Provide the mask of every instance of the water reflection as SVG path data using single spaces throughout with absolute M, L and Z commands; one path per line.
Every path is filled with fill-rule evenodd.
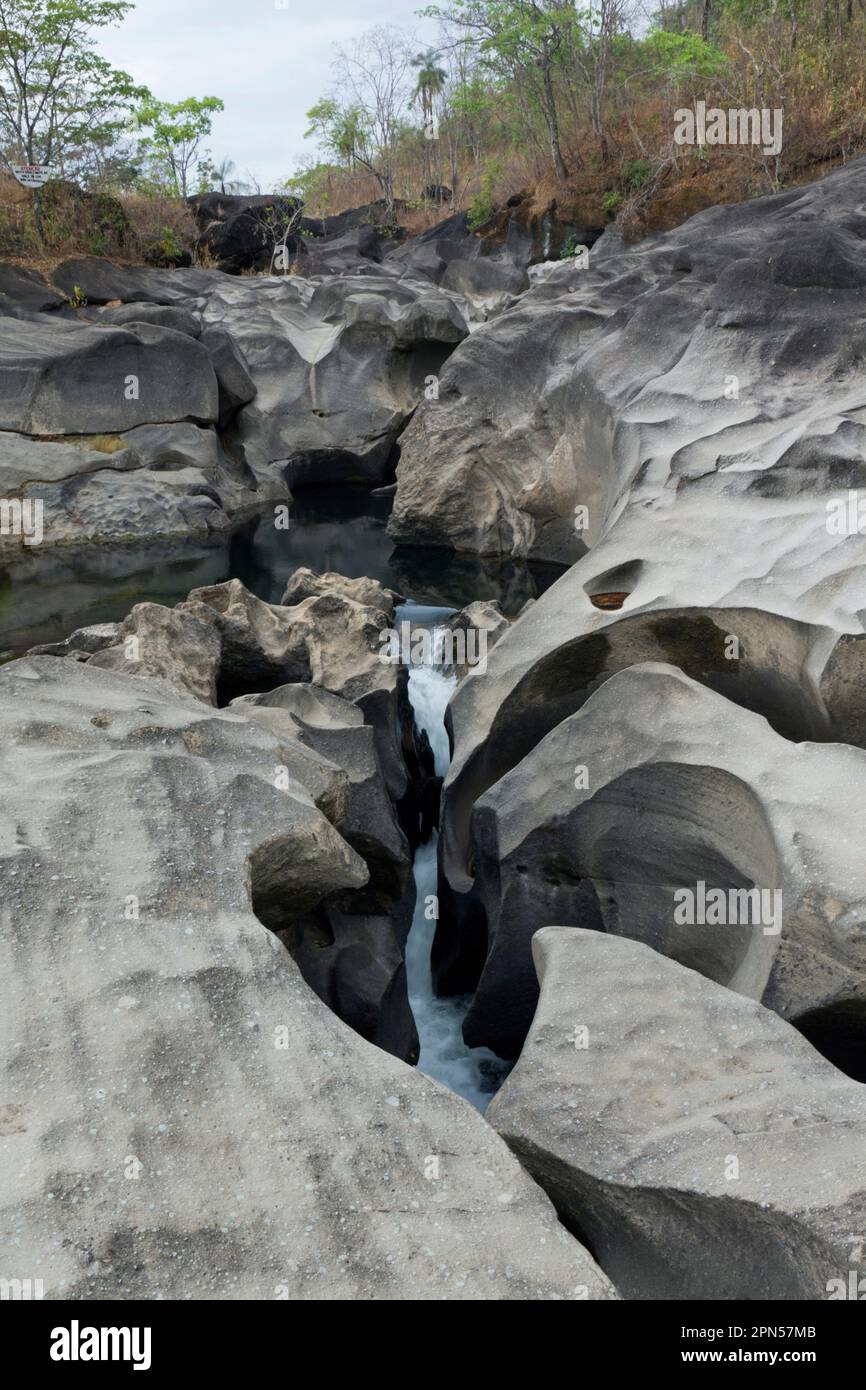
M 393 498 L 372 496 L 368 489 L 350 487 L 297 490 L 292 501 L 289 530 L 277 530 L 272 513 L 241 526 L 233 535 L 181 542 L 155 542 L 132 546 L 47 550 L 32 549 L 13 561 L 0 561 L 0 653 L 22 651 L 35 644 L 58 641 L 77 627 L 122 619 L 136 603 L 147 600 L 173 606 L 192 589 L 238 576 L 260 598 L 279 603 L 290 575 L 299 567 L 374 578 L 421 604 L 454 609 L 478 599 L 497 599 L 508 616 L 515 617 L 528 599 L 540 596 L 563 572 L 556 566 L 462 555 L 450 551 L 394 546 L 386 530 Z
M 89 546 L 85 549 L 30 550 L 21 560 L 0 562 L 0 655 L 25 650 L 33 645 L 61 640 L 77 627 L 123 619 L 135 604 L 147 599 L 171 606 L 186 596 L 190 589 L 218 582 L 228 577 L 229 547 L 228 537 L 213 537 L 206 541 L 157 542 L 114 548 Z
M 386 530 L 393 498 L 376 498 L 366 490 L 347 486 L 339 489 L 307 489 L 294 493 L 289 531 L 278 531 L 268 517 L 236 534 L 232 547 L 232 571 L 254 592 L 271 602 L 278 602 L 293 571 L 299 567 L 335 571 L 351 577 L 371 577 L 420 604 L 457 609 L 477 599 L 497 599 L 508 616 L 513 618 L 530 598 L 539 597 L 564 571 L 558 566 L 479 557 L 442 550 L 395 546 Z

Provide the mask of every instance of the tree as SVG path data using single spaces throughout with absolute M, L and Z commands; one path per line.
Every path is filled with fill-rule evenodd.
M 220 193 L 225 195 L 237 188 L 237 181 L 231 181 L 229 176 L 236 170 L 236 164 L 229 158 L 225 157 L 217 163 L 211 162 L 202 166 L 202 171 L 209 182 L 218 184 Z
M 433 172 L 433 163 L 429 152 L 438 147 L 438 130 L 435 114 L 435 100 L 443 93 L 447 79 L 447 73 L 440 65 L 441 55 L 436 49 L 428 49 L 411 59 L 411 65 L 418 70 L 412 101 L 420 102 L 425 139 L 424 167 L 426 178 Z M 437 202 L 441 196 L 441 174 L 436 170 Z
M 122 132 L 133 104 L 148 97 L 147 89 L 136 85 L 128 74 L 114 69 L 93 51 L 94 31 L 119 22 L 132 7 L 128 0 L 0 0 L 0 138 L 6 160 L 58 166 L 62 173 L 87 161 L 90 151 L 100 151 L 103 158 Z M 34 194 L 37 228 L 42 235 L 38 195 Z
M 213 115 L 224 109 L 222 101 L 215 97 L 190 98 L 174 103 L 162 102 L 152 98 L 143 104 L 135 116 L 137 129 L 150 131 L 140 140 L 140 148 L 160 180 L 168 182 L 176 196 L 186 198 L 189 194 L 193 175 L 198 165 L 204 162 L 204 151 L 200 153 L 201 143 L 210 134 Z
M 539 83 L 539 98 L 547 128 L 551 158 L 557 178 L 564 182 L 568 173 L 562 153 L 558 112 L 553 80 L 554 68 L 561 61 L 567 39 L 576 21 L 574 6 L 562 0 L 455 0 L 447 11 L 434 5 L 421 13 L 444 20 L 464 32 L 468 42 L 477 46 L 481 57 L 491 67 L 513 79 L 521 69 L 534 71 Z
M 442 55 L 436 50 L 428 49 L 411 59 L 411 66 L 419 69 L 413 99 L 420 102 L 425 129 L 433 129 L 434 104 L 435 98 L 443 92 L 447 79 L 447 73 L 439 64 Z
M 590 119 L 594 134 L 598 139 L 602 163 L 608 164 L 609 150 L 606 117 L 607 96 L 614 41 L 624 28 L 629 0 L 590 0 L 589 6 L 578 14 L 578 23 L 572 33 L 571 55 L 589 96 Z
M 407 79 L 410 58 L 402 36 L 396 30 L 380 27 L 366 33 L 350 47 L 336 49 L 335 72 L 343 99 L 332 96 L 323 99 L 307 113 L 311 123 L 306 136 L 317 136 L 325 149 L 351 168 L 359 165 L 373 175 L 380 187 L 389 210 L 394 206 L 394 159 L 409 102 Z

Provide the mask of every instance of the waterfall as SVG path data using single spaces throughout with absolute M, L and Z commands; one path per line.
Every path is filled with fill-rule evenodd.
M 462 1024 L 472 996 L 436 998 L 433 992 L 430 957 L 436 921 L 427 911 L 437 892 L 437 836 L 435 831 L 429 840 L 417 849 L 414 861 L 416 908 L 405 952 L 409 997 L 420 1040 L 419 1070 L 449 1087 L 483 1112 L 510 1067 L 485 1048 L 468 1048 L 462 1039 Z M 457 680 L 441 670 L 442 640 L 447 629 L 434 626 L 433 665 L 409 667 L 409 696 L 418 726 L 426 731 L 433 751 L 437 775 L 447 773 L 450 751 L 443 716 Z

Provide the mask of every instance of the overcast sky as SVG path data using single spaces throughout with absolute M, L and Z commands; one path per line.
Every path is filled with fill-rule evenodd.
M 436 24 L 415 17 L 425 0 L 137 0 L 136 8 L 118 27 L 104 31 L 99 48 L 116 67 L 124 69 L 161 99 L 176 100 L 189 96 L 214 95 L 224 100 L 225 111 L 216 117 L 209 145 L 214 159 L 232 158 L 242 179 L 247 169 L 256 175 L 265 191 L 293 172 L 300 157 L 315 153 L 315 142 L 303 140 L 306 112 L 331 86 L 332 47 L 378 24 L 394 25 L 417 35 L 420 48 L 435 40 Z

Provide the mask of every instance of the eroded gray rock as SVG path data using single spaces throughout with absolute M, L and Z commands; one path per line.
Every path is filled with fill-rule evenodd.
M 143 323 L 125 327 L 93 327 L 53 319 L 45 323 L 0 319 L 0 429 L 41 436 L 123 432 L 145 423 L 191 420 L 205 425 L 218 419 L 217 381 L 206 350 L 194 339 L 170 329 Z
M 638 1299 L 825 1300 L 847 1288 L 853 1242 L 866 1217 L 862 1155 L 866 1132 L 866 1088 L 842 1075 L 777 1015 L 635 942 L 582 930 L 547 926 L 532 943 L 542 985 L 538 1010 L 521 1059 L 486 1114 L 575 1229 L 580 1229 L 625 1297 Z
M 65 260 L 53 271 L 52 280 L 67 296 L 90 305 L 104 305 L 118 300 L 125 304 L 145 302 L 160 305 L 180 305 L 210 290 L 214 284 L 232 279 L 220 271 L 191 269 L 161 270 L 144 267 L 120 267 L 103 258 L 84 257 Z
M 0 262 L 0 312 L 4 316 L 17 319 L 33 318 L 45 313 L 59 310 L 67 304 L 65 296 L 48 284 L 39 272 Z
M 317 573 L 308 568 L 298 568 L 292 575 L 286 587 L 281 601 L 283 605 L 292 606 L 308 598 L 328 593 L 335 593 L 372 608 L 392 617 L 395 603 L 403 602 L 403 596 L 385 588 L 377 581 L 364 577 L 352 578 L 333 572 Z
M 154 680 L 131 679 L 87 665 L 41 656 L 0 668 L 0 726 L 5 768 L 0 827 L 0 942 L 6 993 L 0 1184 L 8 1276 L 38 1270 L 47 1298 L 552 1299 L 615 1297 L 610 1284 L 579 1244 L 558 1224 L 551 1205 L 472 1107 L 356 1036 L 313 995 L 281 943 L 253 914 L 251 904 L 281 893 L 294 898 L 360 879 L 364 866 L 300 789 L 277 790 L 272 776 L 279 747 L 271 734 L 235 711 L 216 711 Z M 430 1156 L 439 1156 L 439 1180 L 429 1181 Z
M 825 523 L 824 501 L 831 490 L 862 484 L 861 393 L 850 346 L 863 328 L 862 210 L 866 163 L 861 157 L 810 186 L 701 212 L 680 227 L 617 256 L 589 258 L 588 270 L 566 265 L 524 295 L 515 309 L 481 327 L 456 351 L 441 373 L 438 398 L 424 401 L 402 438 L 392 533 L 399 542 L 572 563 L 591 545 L 620 534 L 623 515 L 631 526 L 631 559 L 665 558 L 661 540 L 688 507 L 688 532 L 695 555 L 713 554 L 735 524 L 741 544 L 726 551 L 728 583 L 756 578 L 737 568 L 737 555 L 752 555 L 751 533 L 791 531 L 791 511 L 811 549 Z M 575 529 L 575 507 L 587 507 L 588 515 Z M 809 528 L 804 502 L 811 506 L 815 524 Z M 667 559 L 678 555 L 678 546 L 668 544 Z
M 415 898 L 409 847 L 391 803 L 377 755 L 375 736 L 358 707 L 314 685 L 293 684 L 233 701 L 232 706 L 266 727 L 280 740 L 288 770 L 313 792 L 317 804 L 367 865 L 370 881 L 362 890 L 329 894 L 312 914 L 294 921 L 284 930 L 273 924 L 312 988 L 346 1022 L 365 1037 L 410 1062 L 418 1059 L 418 1038 L 407 995 L 404 949 Z
M 866 1012 L 866 876 L 858 808 L 866 797 L 866 752 L 836 744 L 789 744 L 760 717 L 731 704 L 670 666 L 647 664 L 623 669 L 600 687 L 579 712 L 562 721 L 519 763 L 479 799 L 472 814 L 471 849 L 476 884 L 468 902 L 484 913 L 484 940 L 456 941 L 446 924 L 439 942 L 440 970 L 474 948 L 482 955 L 481 978 L 465 1023 L 466 1040 L 512 1057 L 519 1054 L 538 996 L 530 948 L 533 933 L 551 921 L 635 938 L 717 982 L 768 1004 L 788 1019 L 830 1020 L 851 1010 Z M 724 925 L 678 922 L 677 893 L 683 888 L 697 895 L 699 882 L 707 889 L 763 892 L 760 904 L 735 903 L 739 915 Z
M 94 543 L 127 544 L 160 538 L 189 538 L 227 531 L 241 519 L 259 512 L 270 502 L 285 505 L 289 491 L 276 480 L 259 483 L 245 466 L 228 457 L 214 429 L 188 423 L 141 425 L 128 431 L 48 440 L 7 432 L 0 433 L 0 496 L 42 508 L 40 548 L 90 546 Z M 14 533 L 0 537 L 0 552 L 21 552 L 28 544 Z
M 391 274 L 303 279 L 296 277 L 266 277 L 237 280 L 212 291 L 201 306 L 205 325 L 228 331 L 243 355 L 258 394 L 236 417 L 229 439 L 254 470 L 279 474 L 290 486 L 348 481 L 381 482 L 394 442 L 423 395 L 426 383 L 469 329 L 457 299 L 421 282 L 401 283 Z

